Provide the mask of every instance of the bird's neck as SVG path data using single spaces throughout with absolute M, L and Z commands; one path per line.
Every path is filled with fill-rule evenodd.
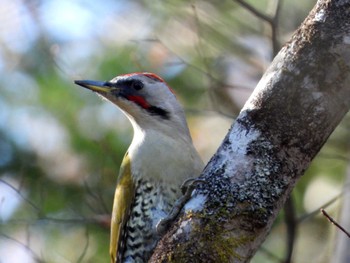
M 146 154 L 139 156 L 140 158 L 154 154 L 153 157 L 157 158 L 157 153 L 161 153 L 162 151 L 177 151 L 181 152 L 180 147 L 184 144 L 188 144 L 192 145 L 192 140 L 190 135 L 188 129 L 182 133 L 176 133 L 174 130 L 167 132 L 163 130 L 154 129 L 152 128 L 144 129 L 137 125 L 133 123 L 134 133 L 133 139 L 128 151 L 132 159 L 136 155 L 141 151 Z M 173 153 L 177 155 L 177 152 Z

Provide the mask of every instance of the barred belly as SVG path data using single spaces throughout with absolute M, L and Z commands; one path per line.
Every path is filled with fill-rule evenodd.
M 133 205 L 132 206 L 129 219 L 124 229 L 124 242 L 122 249 L 124 252 L 122 257 L 124 262 L 147 262 L 151 255 L 160 238 L 157 234 L 156 229 L 156 225 L 162 218 L 166 217 L 171 210 L 173 205 L 180 194 L 180 189 L 173 188 L 176 186 L 165 185 L 160 183 L 142 179 L 138 179 L 136 183 L 136 191 Z

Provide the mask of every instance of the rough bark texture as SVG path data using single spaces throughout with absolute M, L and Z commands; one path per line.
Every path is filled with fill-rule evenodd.
M 278 212 L 297 181 L 350 107 L 350 2 L 337 0 L 319 1 L 289 42 L 285 45 L 276 57 L 258 85 L 218 150 L 205 169 L 201 177 L 206 183 L 199 184 L 180 216 L 159 244 L 150 262 L 248 262 L 265 238 Z

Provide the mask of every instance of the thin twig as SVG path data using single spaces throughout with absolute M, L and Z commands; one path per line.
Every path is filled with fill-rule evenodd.
M 293 199 L 291 194 L 288 199 L 286 201 L 284 207 L 285 217 L 285 221 L 287 229 L 287 236 L 286 255 L 284 261 L 284 263 L 288 263 L 292 262 L 292 258 L 294 247 L 295 239 L 297 232 L 298 226 L 296 217 L 296 213 Z
M 45 216 L 42 216 L 37 218 L 33 218 L 15 219 L 8 220 L 5 222 L 0 221 L 0 226 L 3 225 L 22 225 L 24 224 L 29 226 L 33 225 L 37 225 L 41 223 L 62 224 L 68 224 L 75 225 L 73 224 L 82 225 L 96 225 L 100 226 L 104 228 L 109 228 L 110 221 L 110 217 L 109 213 L 104 215 L 97 215 L 87 218 L 57 218 Z
M 45 261 L 38 256 L 35 252 L 35 251 L 30 248 L 29 245 L 27 245 L 16 239 L 3 233 L 0 233 L 0 239 L 7 239 L 7 240 L 12 242 L 18 245 L 26 250 L 32 257 L 35 261 L 35 262 L 42 263 L 46 263 L 46 261 Z
M 337 227 L 350 238 L 350 233 L 346 230 L 331 217 L 323 208 L 321 209 L 320 210 L 325 217 L 334 225 Z
M 271 24 L 273 23 L 273 18 L 272 18 L 269 16 L 264 14 L 251 5 L 245 1 L 241 0 L 234 0 L 246 9 L 252 13 L 259 18 L 260 18 L 267 22 Z
M 325 208 L 329 206 L 339 199 L 343 194 L 344 196 L 344 192 L 349 190 L 350 186 L 349 182 L 348 184 L 347 182 L 344 186 L 342 191 L 337 195 L 321 206 L 310 213 L 305 214 L 299 217 L 298 221 L 298 225 L 299 224 L 303 221 L 309 218 L 314 216 L 319 213 L 320 210 Z
M 271 259 L 271 263 L 272 261 L 280 263 L 284 263 L 282 259 L 281 259 L 276 255 L 268 249 L 263 246 L 262 245 L 259 249 L 260 252 L 263 253 Z
M 281 6 L 281 4 L 282 0 L 277 0 L 276 6 L 272 16 L 272 23 L 270 23 L 271 31 L 271 38 L 273 54 L 273 57 L 275 57 L 281 48 L 279 39 L 278 38 L 278 33 L 279 17 Z
M 83 262 L 83 260 L 87 253 L 87 251 L 89 247 L 90 240 L 89 239 L 89 232 L 87 228 L 85 228 L 86 242 L 82 252 L 77 261 L 77 263 L 79 263 Z
M 319 212 L 322 207 L 327 207 L 329 206 L 339 199 L 343 194 L 343 192 L 342 192 L 336 196 L 329 201 L 327 203 L 323 204 L 323 206 L 316 209 L 309 213 L 307 213 L 299 217 L 298 222 L 299 224 L 303 221 L 314 216 Z
M 317 155 L 319 156 L 318 157 L 326 159 L 332 159 L 339 160 L 343 161 L 348 162 L 350 161 L 350 158 L 344 156 L 340 154 L 328 153 L 321 153 Z
M 34 203 L 23 195 L 20 191 L 20 190 L 15 187 L 6 181 L 2 179 L 0 179 L 0 183 L 2 183 L 9 187 L 10 188 L 18 194 L 21 199 L 22 199 L 34 209 L 38 212 L 40 213 L 41 211 L 41 209 Z
M 269 24 L 271 28 L 271 32 L 272 52 L 274 57 L 277 54 L 280 49 L 280 45 L 278 39 L 278 27 L 279 15 L 281 4 L 281 0 L 277 0 L 276 8 L 275 9 L 273 15 L 270 16 L 263 13 L 245 1 L 243 0 L 235 0 L 237 3 L 257 17 L 261 19 Z

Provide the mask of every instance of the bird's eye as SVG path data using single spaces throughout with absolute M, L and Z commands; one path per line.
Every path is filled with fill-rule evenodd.
M 144 86 L 142 82 L 140 81 L 134 81 L 131 83 L 131 87 L 136 90 L 141 90 L 143 87 Z

